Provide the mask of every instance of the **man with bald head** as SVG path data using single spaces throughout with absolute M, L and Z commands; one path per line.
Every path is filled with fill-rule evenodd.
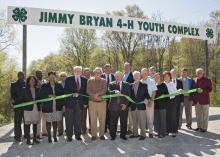
M 120 118 L 120 138 L 124 140 L 127 140 L 126 136 L 127 128 L 128 109 L 129 102 L 123 97 L 114 97 L 116 98 L 112 98 L 109 100 L 109 104 L 108 106 L 110 113 L 110 132 L 111 140 L 115 140 L 116 136 L 117 127 L 119 116 Z M 112 94 L 124 94 L 130 96 L 130 91 L 131 93 L 130 86 L 127 82 L 122 81 L 123 77 L 123 76 L 122 72 L 119 72 L 119 71 L 115 73 L 115 78 L 116 80 L 110 83 L 109 86 L 109 92 Z
M 197 126 L 197 130 L 196 128 L 195 131 L 206 132 L 208 127 L 209 106 L 210 102 L 210 96 L 209 94 L 212 90 L 212 81 L 204 76 L 204 71 L 202 68 L 198 68 L 197 70 L 196 68 L 196 77 L 193 79 L 192 88 L 200 88 L 200 90 L 198 92 L 191 94 L 190 98 L 191 102 L 191 104 L 194 103 L 196 111 Z

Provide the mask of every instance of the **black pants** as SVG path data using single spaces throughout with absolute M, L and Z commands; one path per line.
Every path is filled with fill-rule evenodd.
M 65 119 L 66 123 L 66 132 L 67 138 L 72 138 L 73 132 L 73 128 L 74 126 L 74 131 L 75 137 L 80 137 L 81 135 L 80 119 L 81 110 L 79 106 L 80 105 L 74 104 L 73 103 L 74 108 L 71 109 L 69 108 L 66 109 L 66 115 Z
M 24 120 L 24 114 L 23 110 L 17 109 L 15 110 L 14 111 L 14 138 L 17 140 L 21 139 L 22 135 L 22 130 L 21 126 L 22 124 L 22 120 Z
M 177 115 L 176 117 L 177 108 L 176 110 L 177 106 L 176 100 L 175 98 L 170 100 L 169 101 L 169 102 L 167 106 L 166 114 L 167 122 L 167 132 L 170 133 L 177 133 L 177 119 L 176 121 Z
M 110 129 L 110 112 L 108 108 L 109 101 L 107 101 L 106 112 L 106 116 L 105 127 L 105 131 L 106 133 L 107 129 Z
M 110 136 L 114 138 L 115 137 L 116 137 L 117 126 L 119 117 L 120 117 L 120 134 L 121 136 L 125 136 L 127 131 L 127 125 L 128 111 L 126 110 L 124 111 L 110 111 Z
M 179 125 L 180 113 L 180 109 L 181 105 L 180 100 L 176 100 L 176 117 L 177 129 L 178 131 Z
M 167 124 L 166 119 L 166 109 L 155 109 L 155 115 L 154 113 L 155 117 L 155 121 L 157 125 L 157 127 L 156 131 L 158 134 L 159 135 L 165 135 L 166 131 L 167 133 L 166 122 Z

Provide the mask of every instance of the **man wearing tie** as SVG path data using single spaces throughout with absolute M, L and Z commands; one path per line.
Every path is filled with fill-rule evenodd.
M 180 117 L 180 106 L 183 106 L 184 104 L 184 95 L 182 94 L 183 95 L 176 96 L 176 102 L 177 100 L 176 104 L 177 104 L 176 111 L 176 115 L 177 117 L 176 116 L 178 130 L 182 128 L 180 128 L 181 126 L 179 121 Z M 177 79 L 176 74 L 175 68 L 174 70 L 173 68 L 170 72 L 172 77 L 172 81 L 175 85 L 177 89 L 178 90 L 182 90 L 183 88 L 183 84 L 181 80 Z
M 76 141 L 77 140 L 82 140 L 80 136 L 81 136 L 80 122 L 80 118 L 81 110 L 82 109 L 87 107 L 86 99 L 81 95 L 80 94 L 86 95 L 87 81 L 87 79 L 81 76 L 82 74 L 82 67 L 80 66 L 76 66 L 73 68 L 74 72 L 74 76 L 71 76 L 66 79 L 64 88 L 65 94 L 68 94 L 75 93 L 72 97 L 68 97 L 66 100 L 66 105 L 65 103 L 66 109 L 66 129 L 67 141 L 70 142 L 72 141 L 73 129 L 73 125 L 74 127 L 74 132 Z
M 115 140 L 116 136 L 117 127 L 118 121 L 119 116 L 120 118 L 120 138 L 124 140 L 127 140 L 126 136 L 127 128 L 127 127 L 128 107 L 129 103 L 124 97 L 118 97 L 114 98 L 111 98 L 108 106 L 110 113 L 110 132 L 111 140 Z M 109 93 L 116 94 L 124 94 L 130 96 L 130 92 L 131 92 L 129 84 L 123 81 L 122 80 L 123 74 L 120 72 L 116 72 L 115 75 L 116 81 L 110 83 L 109 86 Z
M 110 64 L 106 64 L 104 67 L 104 72 L 101 77 L 101 78 L 105 79 L 107 83 L 107 87 L 108 87 L 110 82 L 115 81 L 114 73 L 113 75 L 111 72 L 111 66 Z M 106 116 L 105 128 L 105 132 L 107 132 L 107 129 L 109 129 L 110 122 L 109 115 L 109 111 L 108 107 L 109 101 L 107 101 Z M 108 90 L 107 93 L 108 95 Z

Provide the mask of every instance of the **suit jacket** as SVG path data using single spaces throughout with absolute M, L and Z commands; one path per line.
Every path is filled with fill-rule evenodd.
M 25 86 L 25 81 L 21 81 L 21 83 L 18 79 L 16 82 L 11 83 L 10 94 L 11 92 L 11 97 L 13 100 L 14 101 L 13 104 L 14 105 L 18 104 L 20 101 L 21 96 L 22 92 L 21 93 L 22 90 Z
M 23 88 L 22 91 L 20 103 L 21 101 L 21 103 L 26 102 L 32 101 L 34 100 L 32 96 L 32 94 L 30 88 Z M 39 88 L 35 88 L 35 100 L 38 100 L 40 97 L 40 90 Z M 23 110 L 28 111 L 32 111 L 33 109 L 33 105 L 29 105 L 24 107 L 23 106 Z M 38 110 L 39 112 L 40 110 L 40 104 L 37 104 Z
M 109 74 L 111 75 L 111 82 L 115 81 L 115 77 L 113 73 Z M 101 78 L 105 79 L 107 81 L 105 73 L 104 72 L 101 76 Z M 109 81 L 109 83 L 110 83 L 110 82 Z
M 86 91 L 87 87 L 87 79 L 85 77 L 81 76 L 80 77 L 81 80 L 80 89 L 78 92 L 76 83 L 75 79 L 75 76 L 71 76 L 69 77 L 65 80 L 65 84 L 64 89 L 65 94 L 77 93 L 85 95 L 87 95 Z M 68 108 L 73 108 L 75 107 L 73 106 L 78 104 L 82 110 L 84 107 L 84 105 L 88 105 L 88 102 L 89 98 L 84 97 L 80 95 L 79 97 L 68 97 L 66 100 L 66 104 L 64 105 Z
M 116 98 L 112 98 L 109 100 L 109 104 L 108 107 L 110 111 L 121 111 L 121 106 L 119 105 L 124 104 L 127 106 L 126 111 L 128 108 L 129 102 L 123 97 L 114 97 Z M 121 93 L 126 95 L 131 96 L 131 91 L 130 86 L 127 82 L 123 82 L 122 80 L 121 91 Z M 114 94 L 115 94 L 115 91 L 113 90 L 119 90 L 116 81 L 114 81 L 110 83 L 109 86 L 109 93 Z
M 50 83 L 45 83 L 47 84 L 43 84 L 40 90 L 40 97 L 41 99 L 48 98 L 49 98 L 49 95 L 53 95 L 53 91 L 51 86 Z M 42 103 L 42 112 L 47 113 L 53 112 L 53 100 L 50 101 Z M 55 83 L 55 95 L 58 96 L 62 95 L 64 94 L 62 85 L 58 83 Z M 60 100 L 56 100 L 56 109 L 57 111 L 61 111 L 65 101 L 62 99 L 58 99 Z
M 183 84 L 181 80 L 180 79 L 176 79 L 176 86 L 177 90 L 182 89 L 183 89 Z M 176 98 L 178 102 L 179 103 L 184 102 L 184 95 L 182 94 L 178 96 L 176 96 Z
M 141 110 L 146 110 L 146 107 L 144 103 L 140 104 L 136 104 L 139 102 L 144 101 L 146 99 L 150 99 L 150 96 L 149 96 L 147 84 L 143 84 L 142 82 L 139 82 L 139 85 L 136 96 L 135 95 L 134 89 L 133 88 L 133 84 L 135 83 L 131 84 L 131 97 L 136 103 L 131 103 L 130 108 L 131 106 L 131 110 L 136 110 L 134 109 Z
M 190 101 L 191 99 L 194 103 L 195 104 L 200 103 L 198 104 L 205 105 L 210 104 L 210 93 L 212 90 L 212 84 L 211 80 L 205 77 L 200 78 L 200 79 L 196 77 L 196 78 L 193 79 L 192 88 L 201 88 L 203 91 L 200 93 L 197 92 L 193 93 L 190 94 Z
M 132 72 L 130 72 L 126 80 L 126 82 L 130 83 L 130 84 L 134 82 L 133 76 Z

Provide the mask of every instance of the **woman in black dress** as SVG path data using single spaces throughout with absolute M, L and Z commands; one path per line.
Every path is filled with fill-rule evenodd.
M 165 135 L 167 131 L 166 124 L 166 108 L 168 104 L 169 98 L 163 98 L 165 99 L 161 99 L 155 100 L 155 120 L 158 125 L 156 132 L 158 133 L 158 137 L 161 138 L 163 138 Z M 163 95 L 168 94 L 169 94 L 166 84 L 161 81 L 161 77 L 159 73 L 156 73 L 154 76 L 155 82 L 156 80 L 157 89 L 155 98 L 157 98 Z

